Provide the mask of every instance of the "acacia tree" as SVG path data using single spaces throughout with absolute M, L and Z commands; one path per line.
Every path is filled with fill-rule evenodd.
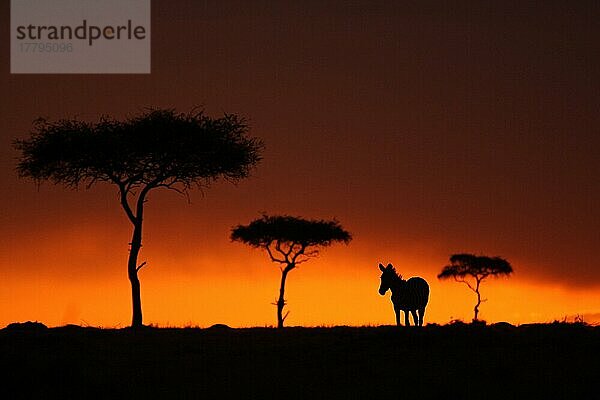
M 483 281 L 490 276 L 498 276 L 502 275 L 509 276 L 513 271 L 512 267 L 509 262 L 499 257 L 476 256 L 472 254 L 455 254 L 450 257 L 450 264 L 444 267 L 438 277 L 440 279 L 446 279 L 453 278 L 455 281 L 466 284 L 477 296 L 477 302 L 474 308 L 474 321 L 478 321 L 479 306 L 486 300 L 481 298 L 480 290 L 480 286 Z
M 283 328 L 284 322 L 289 313 L 282 314 L 286 303 L 284 297 L 286 279 L 289 272 L 296 268 L 300 264 L 319 254 L 319 248 L 329 246 L 335 242 L 350 243 L 351 235 L 335 220 L 310 220 L 285 215 L 281 216 L 273 216 L 263 215 L 262 217 L 253 221 L 248 225 L 239 225 L 232 229 L 231 240 L 245 243 L 253 247 L 265 249 L 273 262 L 280 264 L 281 278 L 279 296 L 275 304 L 277 308 L 277 318 L 278 328 Z
M 106 117 L 95 123 L 64 119 L 54 122 L 39 118 L 35 123 L 30 138 L 15 141 L 14 146 L 21 152 L 17 167 L 20 177 L 32 178 L 38 183 L 46 180 L 74 189 L 84 185 L 86 189 L 100 182 L 104 182 L 115 185 L 118 189 L 120 204 L 133 227 L 127 266 L 132 295 L 132 327 L 142 327 L 142 318 L 139 272 L 146 262 L 138 264 L 138 257 L 142 244 L 142 230 L 145 204 L 152 189 L 163 188 L 188 196 L 188 190 L 194 187 L 206 187 L 216 180 L 223 179 L 235 182 L 248 177 L 251 170 L 260 160 L 263 147 L 261 140 L 248 136 L 248 127 L 243 119 L 235 115 L 225 115 L 219 118 L 210 118 L 201 111 L 178 113 L 171 109 L 149 109 L 139 115 L 121 121 Z

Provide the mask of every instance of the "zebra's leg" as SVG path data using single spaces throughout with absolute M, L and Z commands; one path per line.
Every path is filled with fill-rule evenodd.
M 422 326 L 423 324 L 425 311 L 425 307 L 424 307 L 420 309 L 419 310 L 419 326 Z
M 400 309 L 396 308 L 394 308 L 396 319 L 396 324 L 397 326 L 401 326 L 400 321 Z
M 410 326 L 409 314 L 408 310 L 404 310 L 405 318 L 405 326 Z
M 412 315 L 414 324 L 414 326 L 419 326 L 419 319 L 417 315 L 417 310 L 415 309 L 410 311 Z

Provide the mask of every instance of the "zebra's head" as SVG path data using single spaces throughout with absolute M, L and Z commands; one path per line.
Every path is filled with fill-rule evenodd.
M 389 289 L 399 280 L 401 280 L 401 276 L 397 274 L 396 270 L 391 263 L 385 267 L 380 262 L 379 268 L 382 272 L 381 279 L 381 283 L 379 289 L 380 295 L 385 295 L 388 289 Z

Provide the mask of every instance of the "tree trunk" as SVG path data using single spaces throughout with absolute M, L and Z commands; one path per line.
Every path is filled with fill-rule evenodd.
M 479 291 L 479 287 L 481 282 L 478 279 L 477 281 L 477 285 L 475 291 L 477 295 L 477 302 L 474 308 L 474 321 L 478 321 L 478 319 L 479 307 L 482 301 L 481 300 L 481 296 Z
M 128 262 L 128 276 L 131 284 L 132 294 L 132 328 L 139 328 L 143 326 L 140 287 L 140 282 L 138 278 L 138 268 L 137 261 L 139 252 L 141 248 L 142 230 L 142 221 L 140 220 L 134 224 L 134 228 Z
M 283 315 L 283 309 L 285 305 L 284 295 L 285 289 L 285 284 L 288 272 L 294 268 L 294 264 L 289 264 L 283 269 L 282 274 L 280 287 L 279 294 L 279 298 L 277 302 L 277 314 L 278 328 L 283 328 L 285 318 L 287 317 Z

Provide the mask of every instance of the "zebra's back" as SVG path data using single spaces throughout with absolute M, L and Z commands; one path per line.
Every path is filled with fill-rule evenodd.
M 429 285 L 422 277 L 412 277 L 406 281 L 406 283 L 393 303 L 401 309 L 414 310 L 423 308 L 427 305 L 429 296 Z

